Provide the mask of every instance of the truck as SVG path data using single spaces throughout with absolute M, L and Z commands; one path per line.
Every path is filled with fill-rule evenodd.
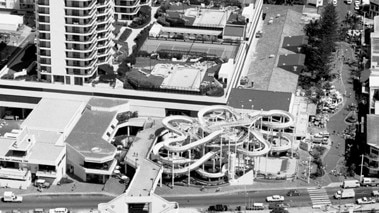
M 362 178 L 361 185 L 362 186 L 367 186 L 365 187 L 374 186 L 379 186 L 379 179 L 375 178 L 364 178 L 366 177 Z
M 344 182 L 343 180 L 342 188 L 356 188 L 360 186 L 360 184 L 358 180 L 345 180 Z
M 20 202 L 18 203 L 22 202 L 23 199 L 22 196 L 16 196 L 13 192 L 9 191 L 5 191 L 4 193 L 3 200 L 5 202 Z
M 345 190 L 340 191 L 342 190 L 337 191 L 334 196 L 337 199 L 353 198 L 355 197 L 355 191 L 352 189 L 343 189 Z

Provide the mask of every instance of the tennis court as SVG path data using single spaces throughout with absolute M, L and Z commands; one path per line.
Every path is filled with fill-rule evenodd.
M 237 45 L 229 45 L 198 43 L 187 42 L 175 41 L 153 40 L 148 39 L 144 44 L 141 49 L 141 51 L 146 51 L 150 53 L 155 52 L 161 50 L 168 50 L 181 51 L 188 52 L 189 55 L 192 52 L 200 52 L 205 53 L 209 55 L 215 55 L 221 58 L 234 58 L 238 50 L 239 46 Z

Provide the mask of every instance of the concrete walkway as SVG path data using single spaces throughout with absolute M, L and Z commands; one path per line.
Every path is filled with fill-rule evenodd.
M 324 159 L 327 166 L 326 169 L 328 173 L 332 170 L 339 168 L 341 163 L 343 163 L 344 159 L 343 155 L 345 152 L 345 146 L 346 148 L 345 140 L 341 134 L 345 129 L 348 125 L 343 122 L 348 112 L 345 110 L 345 106 L 355 102 L 355 98 L 354 94 L 353 85 L 348 83 L 348 81 L 351 76 L 350 71 L 351 67 L 345 63 L 344 64 L 343 57 L 349 60 L 356 61 L 353 49 L 351 48 L 349 44 L 343 42 L 339 44 L 339 51 L 337 52 L 336 65 L 337 70 L 340 75 L 340 78 L 335 80 L 333 83 L 338 91 L 342 94 L 349 94 L 349 97 L 344 97 L 343 105 L 341 106 L 340 110 L 330 117 L 330 119 L 327 125 L 327 129 L 329 133 L 333 133 L 335 131 L 338 135 L 331 134 L 331 140 L 333 141 L 333 145 L 329 151 Z M 336 177 L 333 175 L 328 175 L 332 181 L 341 181 L 344 179 L 341 177 Z
M 135 44 L 134 40 L 138 35 L 145 27 L 144 27 L 140 29 L 134 29 L 127 27 L 125 27 L 132 30 L 131 34 L 130 34 L 125 42 L 129 43 L 128 44 L 128 50 L 129 56 L 132 53 L 133 47 Z M 150 23 L 145 26 L 149 26 L 151 24 L 156 22 L 156 18 L 155 20 L 154 16 L 159 7 L 151 7 L 151 19 Z M 123 31 L 122 30 L 119 34 L 121 35 Z M 122 28 L 123 29 L 125 30 L 125 28 Z

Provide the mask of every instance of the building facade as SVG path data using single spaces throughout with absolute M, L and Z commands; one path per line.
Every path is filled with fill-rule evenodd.
M 137 17 L 141 6 L 147 5 L 151 5 L 151 0 L 114 0 L 115 8 L 115 19 L 119 22 L 129 22 L 134 19 L 133 18 Z
M 36 2 L 36 23 L 38 35 L 37 50 L 38 71 L 40 78 L 48 82 L 72 85 L 81 85 L 88 83 L 97 76 L 97 70 L 99 65 L 106 64 L 111 61 L 114 33 L 113 35 L 114 9 L 113 0 L 84 0 L 80 1 L 74 0 L 57 1 L 47 0 L 40 0 Z

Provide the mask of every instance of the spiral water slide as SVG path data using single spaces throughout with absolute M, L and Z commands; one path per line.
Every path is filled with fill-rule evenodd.
M 153 154 L 158 157 L 159 157 L 161 161 L 167 164 L 186 164 L 191 163 L 190 165 L 185 167 L 172 169 L 168 168 L 164 168 L 163 172 L 168 173 L 183 174 L 198 168 L 199 166 L 203 164 L 219 152 L 214 152 L 212 151 L 207 153 L 199 159 L 175 158 L 161 157 L 159 154 L 159 149 L 163 148 L 171 152 L 182 152 L 190 150 L 195 148 L 198 146 L 208 143 L 221 134 L 224 131 L 220 130 L 216 131 L 201 139 L 183 146 L 179 145 L 175 145 L 184 141 L 189 135 L 185 133 L 181 130 L 171 124 L 176 121 L 183 121 L 189 123 L 193 123 L 193 120 L 191 118 L 184 116 L 170 116 L 162 119 L 162 124 L 168 129 L 173 132 L 177 134 L 177 137 L 168 139 L 161 142 L 155 145 L 153 149 Z
M 280 110 L 272 110 L 268 111 L 257 111 L 250 113 L 249 112 L 249 116 L 253 118 L 261 116 L 261 117 L 276 116 L 285 117 L 289 120 L 287 122 L 283 122 L 283 123 L 278 122 L 262 121 L 263 125 L 273 129 L 283 129 L 288 128 L 294 125 L 294 117 L 288 112 Z M 291 143 L 287 143 L 287 144 L 279 146 L 272 146 L 271 149 L 273 151 L 278 151 L 280 152 L 285 151 L 291 149 Z M 284 136 L 281 136 L 289 141 L 290 141 L 290 139 Z
M 232 122 L 233 127 L 234 126 L 248 126 L 250 129 L 250 133 L 254 135 L 259 142 L 263 144 L 263 147 L 264 148 L 252 151 L 245 150 L 247 149 L 238 148 L 238 151 L 243 154 L 251 157 L 260 156 L 265 154 L 269 152 L 271 148 L 271 144 L 264 139 L 262 134 L 256 130 L 250 127 L 256 122 L 257 122 L 262 114 L 261 112 L 254 114 L 248 119 L 242 119 L 240 115 L 231 108 L 227 106 L 221 105 L 214 105 L 216 106 L 212 106 L 206 107 L 200 110 L 198 114 L 198 118 L 201 125 L 207 125 L 207 122 L 205 118 L 205 115 L 216 111 L 225 111 L 230 113 L 237 118 L 239 118 L 239 120 Z M 227 124 L 225 126 L 229 126 L 232 124 Z

